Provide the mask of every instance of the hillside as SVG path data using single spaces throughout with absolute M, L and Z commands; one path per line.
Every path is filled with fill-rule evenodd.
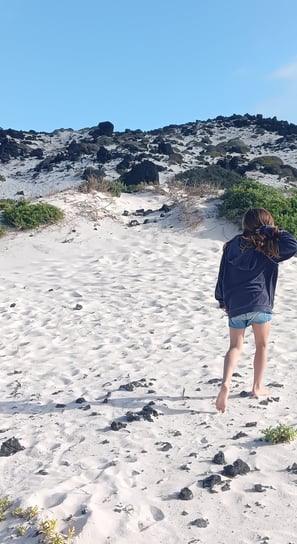
M 11 198 L 22 196 L 33 198 L 50 195 L 79 185 L 88 168 L 93 168 L 108 179 L 114 180 L 121 178 L 126 185 L 137 184 L 141 181 L 149 181 L 157 184 L 172 181 L 177 174 L 184 173 L 187 180 L 187 171 L 194 168 L 206 168 L 211 165 L 218 165 L 227 171 L 280 187 L 297 185 L 297 126 L 274 118 L 264 118 L 260 115 L 254 116 L 248 114 L 243 116 L 219 117 L 212 120 L 191 122 L 183 125 L 171 125 L 148 132 L 127 129 L 123 132 L 114 132 L 114 125 L 108 121 L 100 123 L 96 126 L 75 131 L 71 129 L 60 129 L 50 133 L 30 131 L 26 132 L 0 128 L 0 198 Z

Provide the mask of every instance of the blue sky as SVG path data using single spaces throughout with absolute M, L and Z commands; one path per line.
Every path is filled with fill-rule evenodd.
M 0 127 L 49 132 L 57 128 L 81 128 L 97 125 L 100 121 L 111 120 L 118 131 L 139 128 L 143 130 L 236 113 L 260 113 L 297 123 L 297 41 L 296 34 L 297 0 L 8 0 L 0 0 L 1 26 L 0 38 L 1 56 Z

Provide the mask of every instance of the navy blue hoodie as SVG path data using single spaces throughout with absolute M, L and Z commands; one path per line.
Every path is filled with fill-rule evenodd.
M 297 253 L 297 241 L 294 236 L 286 231 L 282 230 L 279 239 L 279 258 L 269 257 L 258 251 L 252 248 L 243 250 L 244 244 L 245 243 L 241 235 L 236 236 L 226 244 L 220 265 L 218 280 L 216 285 L 215 296 L 222 308 L 226 308 L 229 317 L 234 317 L 243 313 L 260 311 L 264 312 L 271 313 L 273 307 L 275 291 L 278 274 L 278 263 L 288 259 Z M 270 226 L 265 227 L 261 227 L 261 234 L 265 234 L 265 229 L 269 232 Z

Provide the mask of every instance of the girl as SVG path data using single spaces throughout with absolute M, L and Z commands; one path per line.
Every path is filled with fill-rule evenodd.
M 256 396 L 270 394 L 263 386 L 264 371 L 267 359 L 268 342 L 274 297 L 278 274 L 278 263 L 294 256 L 297 252 L 297 240 L 290 233 L 275 226 L 273 218 L 269 212 L 262 208 L 252 208 L 247 211 L 242 221 L 243 233 L 236 236 L 225 244 L 220 266 L 218 279 L 215 291 L 215 297 L 218 301 L 221 308 L 227 312 L 229 320 L 230 344 L 224 360 L 223 380 L 216 402 L 216 409 L 225 413 L 229 391 L 231 378 L 236 366 L 238 358 L 242 350 L 245 330 L 247 326 L 252 325 L 255 343 L 254 368 L 254 380 L 251 395 Z

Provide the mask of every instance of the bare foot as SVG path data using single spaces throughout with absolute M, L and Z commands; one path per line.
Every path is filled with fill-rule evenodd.
M 217 410 L 223 413 L 224 413 L 227 407 L 227 401 L 229 392 L 229 388 L 225 385 L 222 385 L 219 393 L 216 400 L 216 406 Z
M 251 392 L 251 396 L 255 397 L 264 396 L 270 396 L 272 392 L 271 390 L 264 388 L 258 388 L 254 387 Z

